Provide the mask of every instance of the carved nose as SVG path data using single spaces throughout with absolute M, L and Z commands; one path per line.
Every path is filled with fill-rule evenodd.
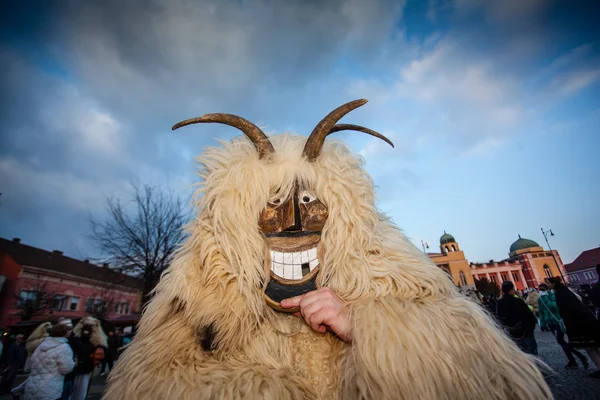
M 284 222 L 282 227 L 284 231 L 302 231 L 302 226 L 300 212 L 298 205 L 298 201 L 296 192 L 290 200 L 289 198 L 285 205 L 285 211 Z

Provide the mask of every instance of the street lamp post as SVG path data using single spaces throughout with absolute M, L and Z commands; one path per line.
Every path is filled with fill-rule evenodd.
M 541 230 L 544 236 L 545 240 L 554 260 L 558 269 L 562 279 L 565 284 L 568 283 L 563 275 L 562 270 L 559 263 L 558 262 L 550 245 L 548 239 L 547 234 L 550 233 L 550 236 L 554 236 L 554 234 L 551 229 L 544 231 L 542 227 Z
M 424 240 L 421 240 L 421 244 L 423 249 L 423 252 L 426 253 L 426 249 L 429 249 L 429 245 L 428 243 L 423 241 Z

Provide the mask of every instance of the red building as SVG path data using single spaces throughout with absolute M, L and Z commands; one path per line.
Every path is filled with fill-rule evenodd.
M 61 317 L 77 319 L 87 315 L 95 315 L 109 320 L 139 312 L 143 284 L 141 280 L 118 272 L 105 265 L 101 267 L 93 264 L 87 260 L 83 261 L 68 257 L 58 250 L 49 251 L 22 244 L 19 239 L 7 240 L 0 237 L 0 330 L 29 321 L 40 321 L 55 320 Z
M 600 265 L 600 247 L 595 248 L 583 251 L 572 263 L 564 265 L 569 275 L 570 281 L 575 285 L 589 288 L 599 280 L 599 278 L 596 266 Z

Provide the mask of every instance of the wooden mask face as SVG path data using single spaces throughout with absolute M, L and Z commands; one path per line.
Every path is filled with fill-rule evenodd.
M 264 294 L 267 303 L 276 310 L 288 312 L 294 312 L 298 309 L 283 309 L 278 305 L 281 300 L 303 294 L 316 289 L 316 277 L 318 273 L 320 264 L 317 252 L 322 230 L 328 217 L 327 207 L 317 198 L 313 191 L 296 186 L 292 192 L 283 198 L 274 200 L 266 205 L 259 218 L 259 228 L 265 239 L 269 251 L 266 257 L 270 262 L 270 279 Z
M 268 249 L 265 259 L 270 265 L 270 278 L 264 294 L 267 303 L 275 309 L 287 312 L 295 312 L 299 309 L 282 309 L 279 304 L 281 300 L 303 294 L 316 289 L 316 279 L 320 266 L 317 249 L 328 214 L 327 207 L 316 196 L 313 190 L 296 185 L 291 193 L 266 205 L 259 218 L 259 228 L 265 239 Z M 331 133 L 347 130 L 359 131 L 386 141 L 393 147 L 393 143 L 386 137 L 370 129 L 358 125 L 348 124 L 337 124 L 338 120 L 351 111 L 365 104 L 368 100 L 360 99 L 342 105 L 331 112 L 318 123 L 308 138 L 302 154 L 308 162 L 314 162 L 319 157 L 326 137 Z M 254 144 L 259 158 L 268 163 L 275 150 L 269 139 L 259 127 L 244 118 L 231 114 L 215 113 L 182 121 L 173 126 L 173 130 L 196 123 L 219 123 L 229 125 L 241 130 Z

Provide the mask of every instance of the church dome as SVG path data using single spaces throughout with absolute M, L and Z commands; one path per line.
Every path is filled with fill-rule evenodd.
M 443 245 L 443 244 L 456 242 L 455 238 L 451 235 L 447 233 L 444 230 L 444 236 L 443 234 L 440 238 L 440 244 Z
M 519 235 L 519 239 L 514 242 L 510 247 L 510 253 L 516 252 L 516 251 L 535 247 L 539 247 L 538 243 L 532 240 L 523 238 Z

